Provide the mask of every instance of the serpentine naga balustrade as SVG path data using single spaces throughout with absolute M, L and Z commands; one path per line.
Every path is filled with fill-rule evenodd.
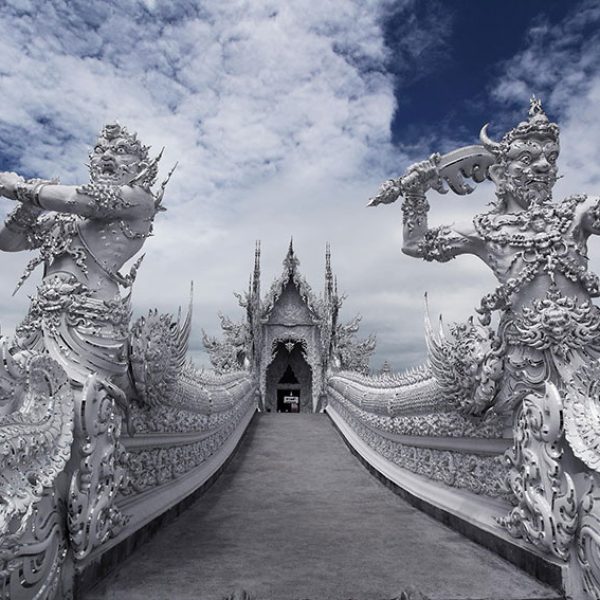
M 328 379 L 328 414 L 362 460 L 394 486 L 399 493 L 423 509 L 565 592 L 566 598 L 600 598 L 600 493 L 597 486 L 600 462 L 593 463 L 587 454 L 585 469 L 577 458 L 582 448 L 572 449 L 584 428 L 589 439 L 597 437 L 597 430 L 591 426 L 598 415 L 590 407 L 599 394 L 600 369 L 595 365 L 572 370 L 572 376 L 562 389 L 546 379 L 536 390 L 530 390 L 511 419 L 490 410 L 478 415 L 477 406 L 482 384 L 495 387 L 499 379 L 490 367 L 498 350 L 492 330 L 472 321 L 452 326 L 448 336 L 440 320 L 440 331 L 434 331 L 427 315 L 425 326 L 429 357 L 427 364 L 401 374 L 364 375 L 353 372 L 333 372 Z
M 488 123 L 480 129 L 480 144 L 435 154 L 410 166 L 401 177 L 385 181 L 369 206 L 401 203 L 404 253 L 411 257 L 443 263 L 464 255 L 476 256 L 493 274 L 498 285 L 480 299 L 477 318 L 451 328 L 450 337 L 426 324 L 430 365 L 417 373 L 396 379 L 362 379 L 342 373 L 330 378 L 330 414 L 360 454 L 420 504 L 473 537 L 564 589 L 567 599 L 600 598 L 600 366 L 600 309 L 592 300 L 600 296 L 600 277 L 590 269 L 588 245 L 600 232 L 600 197 L 580 193 L 556 200 L 552 191 L 559 177 L 560 128 L 547 117 L 540 99 L 532 97 L 526 118 L 495 141 L 488 134 Z M 460 221 L 431 227 L 428 216 L 436 194 L 468 195 L 476 189 L 467 179 L 479 185 L 488 179 L 494 191 L 486 208 Z
M 0 375 L 3 414 L 0 419 L 0 598 L 7 600 L 48 600 L 74 598 L 132 546 L 133 535 L 209 481 L 232 454 L 256 408 L 256 386 L 249 372 L 236 372 L 221 376 L 200 371 L 185 361 L 191 318 L 191 309 L 184 321 L 152 311 L 134 324 L 129 333 L 130 386 L 125 393 L 94 372 L 88 376 L 83 386 L 75 385 L 63 367 L 63 357 L 51 351 L 12 356 L 7 339 L 3 339 Z M 62 322 L 57 327 L 64 340 L 69 332 Z M 124 551 L 106 552 L 120 543 Z
M 0 227 L 0 251 L 36 251 L 19 282 L 17 290 L 40 264 L 45 268 L 24 320 L 17 327 L 13 340 L 2 340 L 0 370 L 0 599 L 5 600 L 48 600 L 72 598 L 106 568 L 126 554 L 143 535 L 132 536 L 209 481 L 232 453 L 256 409 L 255 382 L 247 371 L 216 377 L 196 370 L 185 362 L 191 323 L 191 305 L 185 320 L 153 311 L 130 327 L 131 290 L 144 255 L 135 261 L 127 275 L 121 269 L 136 256 L 152 233 L 155 217 L 162 212 L 164 191 L 176 167 L 156 186 L 162 150 L 155 158 L 137 136 L 119 123 L 108 123 L 102 129 L 89 156 L 89 181 L 83 185 L 61 185 L 58 180 L 29 179 L 12 172 L 0 172 L 0 194 L 16 206 Z

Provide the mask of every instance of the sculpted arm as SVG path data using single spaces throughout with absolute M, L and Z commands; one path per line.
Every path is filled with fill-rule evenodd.
M 425 227 L 418 235 L 414 235 L 414 231 L 407 236 L 405 223 L 404 243 L 402 249 L 403 253 L 416 258 L 421 258 L 427 261 L 447 262 L 456 256 L 462 254 L 470 254 L 479 255 L 477 241 L 470 227 L 463 225 L 440 226 L 432 228 Z
M 403 219 L 403 244 L 402 251 L 408 255 L 430 261 L 445 262 L 460 254 L 469 253 L 477 254 L 476 239 L 470 234 L 468 227 L 443 226 L 432 228 L 428 226 L 427 214 L 429 210 L 429 204 L 426 198 L 426 191 L 431 188 L 442 191 L 442 183 L 437 168 L 438 155 L 433 155 L 430 159 L 414 165 L 409 168 L 407 175 L 398 181 L 399 192 L 404 198 L 402 205 Z
M 0 194 L 10 199 L 19 201 L 28 207 L 51 211 L 74 214 L 85 217 L 102 219 L 121 218 L 130 219 L 148 216 L 155 212 L 151 195 L 139 186 L 121 185 L 88 184 L 81 186 L 60 185 L 50 182 L 26 182 L 20 177 L 13 173 L 0 173 Z
M 38 246 L 37 235 L 41 228 L 39 217 L 43 211 L 38 207 L 19 204 L 15 209 L 11 211 L 0 228 L 0 251 L 14 252 L 32 249 Z M 8 188 L 17 184 L 23 182 L 23 178 L 14 173 L 0 173 L 0 195 L 7 197 L 12 199 Z

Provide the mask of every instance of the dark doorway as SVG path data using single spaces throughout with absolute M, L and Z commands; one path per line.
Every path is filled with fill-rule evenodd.
M 299 343 L 291 350 L 282 342 L 277 345 L 273 362 L 268 366 L 266 376 L 267 380 L 265 410 L 275 412 L 300 413 L 313 411 L 312 400 L 312 381 L 311 370 L 306 360 Z
M 287 368 L 277 385 L 277 412 L 294 413 L 300 412 L 300 384 L 289 363 Z

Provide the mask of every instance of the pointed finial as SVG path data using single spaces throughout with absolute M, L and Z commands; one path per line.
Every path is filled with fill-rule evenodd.
M 544 114 L 544 112 L 541 103 L 541 99 L 537 98 L 534 93 L 530 99 L 530 106 L 528 114 L 530 118 L 535 116 L 539 114 Z
M 294 253 L 293 244 L 293 237 L 291 237 L 289 246 L 288 251 L 284 260 L 283 263 L 284 266 L 291 275 L 294 272 L 299 264 L 299 260 L 295 257 Z

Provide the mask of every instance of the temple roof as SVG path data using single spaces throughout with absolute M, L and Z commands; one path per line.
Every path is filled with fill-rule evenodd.
M 320 302 L 312 291 L 310 286 L 301 274 L 298 269 L 300 262 L 295 253 L 293 247 L 293 239 L 291 239 L 287 253 L 283 261 L 283 270 L 281 275 L 272 283 L 271 287 L 264 300 L 262 316 L 263 320 L 268 319 L 276 303 L 282 295 L 288 284 L 292 284 L 298 292 L 301 298 L 311 312 L 317 319 L 321 318 Z

